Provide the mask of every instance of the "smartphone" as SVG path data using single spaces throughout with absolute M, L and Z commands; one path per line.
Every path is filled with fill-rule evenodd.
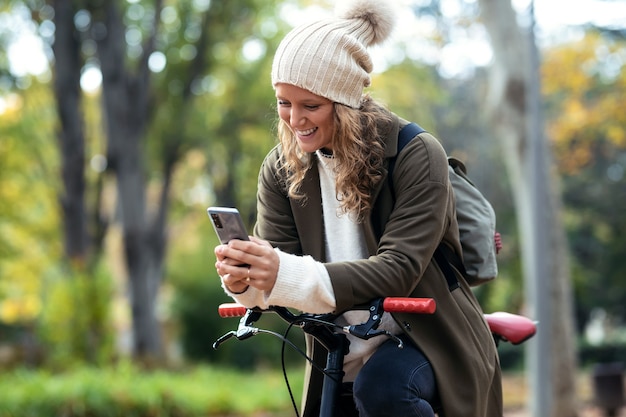
M 248 234 L 239 212 L 236 208 L 222 207 L 209 207 L 207 211 L 219 239 L 222 244 L 227 244 L 231 239 L 249 240 Z

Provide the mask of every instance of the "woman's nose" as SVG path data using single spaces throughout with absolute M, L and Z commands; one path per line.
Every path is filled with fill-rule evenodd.
M 303 122 L 305 118 L 303 114 L 300 110 L 293 108 L 292 108 L 290 116 L 290 121 L 291 125 L 296 126 L 303 124 Z

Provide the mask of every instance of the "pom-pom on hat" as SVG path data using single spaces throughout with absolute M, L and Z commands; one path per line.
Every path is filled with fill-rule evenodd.
M 371 80 L 369 75 L 374 67 L 366 48 L 384 42 L 391 33 L 395 19 L 393 11 L 386 0 L 352 0 L 339 2 L 335 17 L 297 27 L 290 31 L 281 42 L 274 57 L 271 75 L 273 87 L 280 82 L 297 86 L 318 95 L 354 108 L 358 108 L 364 88 L 370 85 Z

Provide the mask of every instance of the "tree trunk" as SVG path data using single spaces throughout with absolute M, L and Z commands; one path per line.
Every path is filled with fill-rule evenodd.
M 71 0 L 59 0 L 54 3 L 55 40 L 53 46 L 55 58 L 55 72 L 54 89 L 60 124 L 58 135 L 61 158 L 62 176 L 64 192 L 60 199 L 63 215 L 65 257 L 74 265 L 86 265 L 88 247 L 87 222 L 85 204 L 85 143 L 81 105 L 80 75 L 82 66 L 80 51 L 80 43 L 73 25 L 74 11 Z
M 149 89 L 150 75 L 145 60 L 141 60 L 136 74 L 131 74 L 124 64 L 126 57 L 125 29 L 115 2 L 106 2 L 102 7 L 91 11 L 107 30 L 102 33 L 93 33 L 98 45 L 98 51 L 103 79 L 103 92 L 104 108 L 107 131 L 107 169 L 114 173 L 117 184 L 118 203 L 120 208 L 125 256 L 130 290 L 134 354 L 139 357 L 158 358 L 162 355 L 160 328 L 156 315 L 156 302 L 161 280 L 163 258 L 161 249 L 164 245 L 164 224 L 157 222 L 157 227 L 153 229 L 154 217 L 147 211 L 145 170 L 142 145 L 147 129 L 150 104 Z M 152 51 L 149 42 L 144 50 L 144 54 L 149 55 Z M 93 25 L 96 30 L 101 26 Z
M 501 141 L 503 153 L 513 192 L 522 244 L 522 253 L 529 314 L 539 321 L 537 336 L 529 342 L 529 372 L 531 396 L 531 414 L 536 417 L 571 417 L 577 415 L 575 384 L 576 378 L 576 360 L 571 285 L 567 245 L 561 218 L 560 196 L 556 179 L 553 174 L 550 150 L 543 133 L 539 88 L 539 67 L 534 36 L 527 37 L 517 24 L 515 12 L 510 3 L 499 0 L 480 0 L 481 15 L 490 37 L 494 55 L 487 106 L 490 122 Z
M 105 339 L 106 327 L 101 315 L 95 309 L 103 295 L 93 291 L 95 283 L 91 278 L 100 256 L 106 226 L 100 215 L 99 201 L 101 190 L 101 177 L 99 177 L 96 191 L 89 194 L 96 195 L 96 202 L 90 215 L 89 205 L 86 196 L 86 152 L 84 126 L 84 117 L 82 111 L 82 94 L 80 86 L 81 69 L 84 63 L 81 54 L 81 44 L 80 33 L 75 29 L 74 18 L 76 11 L 76 4 L 70 0 L 58 0 L 52 3 L 54 10 L 55 35 L 53 44 L 54 62 L 54 91 L 59 121 L 58 142 L 61 164 L 63 191 L 59 198 L 62 214 L 65 259 L 67 268 L 64 275 L 67 280 L 90 279 L 87 284 L 89 289 L 80 295 L 80 302 L 73 306 L 88 321 L 84 327 L 70 325 L 73 331 L 71 338 L 72 346 L 77 349 L 73 353 L 92 362 L 96 360 L 98 351 Z

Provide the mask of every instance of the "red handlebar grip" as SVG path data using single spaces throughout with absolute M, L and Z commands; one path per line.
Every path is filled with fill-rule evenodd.
M 430 298 L 413 298 L 391 297 L 387 297 L 383 302 L 383 309 L 387 312 L 407 313 L 426 314 L 433 314 L 436 309 L 436 303 L 434 299 Z
M 240 304 L 236 303 L 223 303 L 218 308 L 218 312 L 221 318 L 236 317 L 241 317 L 245 315 L 247 311 L 246 307 Z

